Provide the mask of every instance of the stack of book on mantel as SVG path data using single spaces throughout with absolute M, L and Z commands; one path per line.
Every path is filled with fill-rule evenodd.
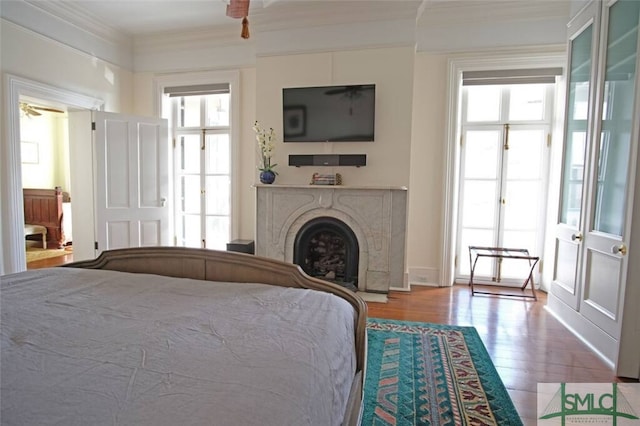
M 333 174 L 327 174 L 313 173 L 312 178 L 311 185 L 342 185 L 342 178 L 339 173 Z

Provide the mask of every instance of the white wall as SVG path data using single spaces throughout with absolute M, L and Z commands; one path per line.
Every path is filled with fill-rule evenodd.
M 344 185 L 368 185 L 409 186 L 409 162 L 411 146 L 411 132 L 414 60 L 413 49 L 408 47 L 342 51 L 258 58 L 256 66 L 256 118 L 266 127 L 274 127 L 279 141 L 276 145 L 274 160 L 278 165 L 276 183 L 285 184 L 308 184 L 314 172 L 342 174 Z M 357 84 L 376 83 L 376 134 L 374 142 L 352 142 L 282 143 L 282 88 L 290 87 Z M 367 165 L 361 168 L 349 167 L 289 167 L 288 154 L 367 154 Z
M 24 155 L 29 153 L 23 151 L 22 164 L 22 187 L 27 188 L 54 188 L 59 185 L 64 191 L 69 191 L 69 174 L 68 147 L 66 142 L 67 134 L 67 121 L 64 115 L 57 113 L 49 113 L 45 112 L 41 116 L 21 117 L 20 124 L 21 141 L 23 150 L 37 150 L 37 163 L 30 162 Z
M 79 51 L 6 21 L 2 20 L 0 24 L 1 56 L 0 66 L 3 73 L 8 73 L 105 100 L 105 111 L 130 113 L 132 109 L 132 92 L 133 73 L 117 67 L 96 57 Z
M 0 67 L 3 77 L 3 85 L 7 84 L 7 73 L 68 91 L 104 100 L 105 110 L 117 112 L 129 112 L 132 108 L 132 73 L 114 66 L 97 58 L 73 49 L 5 20 L 0 20 Z M 8 115 L 7 110 L 16 106 L 8 105 L 9 89 L 4 85 L 0 102 L 3 112 L 1 120 L 0 159 L 2 163 L 0 179 L 0 197 L 4 200 L 0 211 L 1 235 L 5 238 L 15 233 L 10 229 L 12 221 L 21 205 L 17 207 L 8 201 L 14 198 L 10 196 L 16 182 L 8 178 L 8 172 L 16 165 L 7 163 L 11 151 L 8 145 L 10 141 L 7 123 Z M 0 273 L 8 273 L 13 257 L 4 249 L 2 255 L 4 267 Z M 21 177 L 17 175 L 18 185 L 22 186 Z
M 442 238 L 444 194 L 444 176 L 446 171 L 444 160 L 447 144 L 446 126 L 447 122 L 447 86 L 448 58 L 444 55 L 435 55 L 424 53 L 417 53 L 415 59 L 412 132 L 411 136 L 409 210 L 407 244 L 407 262 L 410 284 L 439 284 L 439 272 L 442 256 Z

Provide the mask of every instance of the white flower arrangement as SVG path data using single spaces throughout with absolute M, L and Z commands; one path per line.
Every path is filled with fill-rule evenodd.
M 261 158 L 258 169 L 262 172 L 270 171 L 277 175 L 278 173 L 272 169 L 278 165 L 276 164 L 271 164 L 271 159 L 273 155 L 275 148 L 276 135 L 273 128 L 266 129 L 260 126 L 259 122 L 257 120 L 252 128 L 256 134 L 256 140 L 257 140 Z

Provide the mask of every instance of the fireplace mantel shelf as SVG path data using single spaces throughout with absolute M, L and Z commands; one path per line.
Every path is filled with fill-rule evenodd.
M 361 186 L 339 185 L 315 185 L 281 184 L 254 184 L 253 187 L 278 188 L 289 188 L 294 189 L 298 188 L 305 189 L 335 189 L 342 190 L 340 189 L 349 190 L 399 190 L 406 191 L 409 189 L 404 186 Z

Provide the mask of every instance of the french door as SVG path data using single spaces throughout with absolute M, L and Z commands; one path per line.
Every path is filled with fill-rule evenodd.
M 565 150 L 562 182 L 561 207 L 556 235 L 556 261 L 551 293 L 608 335 L 595 343 L 596 347 L 610 346 L 608 338 L 619 339 L 625 288 L 627 271 L 627 252 L 630 239 L 630 200 L 634 191 L 635 163 L 634 159 L 638 141 L 638 115 L 637 78 L 640 12 L 640 2 L 628 0 L 616 0 L 593 4 L 574 20 L 576 29 L 571 33 L 569 63 L 570 75 L 566 130 L 567 145 Z
M 588 142 L 591 138 L 593 114 L 593 100 L 595 96 L 595 80 L 597 63 L 596 59 L 598 46 L 597 40 L 599 28 L 599 3 L 593 3 L 569 25 L 569 55 L 566 114 L 564 134 L 565 138 L 561 192 L 560 209 L 555 232 L 555 249 L 556 253 L 553 277 L 550 288 L 551 293 L 573 309 L 579 310 L 580 292 L 579 279 L 582 262 L 581 253 L 585 218 L 583 212 L 587 210 L 585 177 L 589 175 Z
M 469 246 L 524 248 L 532 255 L 542 257 L 546 203 L 549 151 L 553 95 L 553 86 L 549 84 L 524 84 L 518 85 L 469 86 L 463 89 L 463 119 L 461 144 L 458 231 L 456 273 L 456 282 L 468 281 L 470 273 Z M 474 280 L 478 282 L 521 285 L 529 272 L 529 264 L 525 261 L 503 262 L 487 259 L 475 265 Z
M 229 91 L 223 93 L 198 96 L 182 96 L 174 98 L 174 133 L 175 207 L 175 242 L 177 246 L 195 247 L 224 250 L 231 237 L 231 153 L 229 111 Z

